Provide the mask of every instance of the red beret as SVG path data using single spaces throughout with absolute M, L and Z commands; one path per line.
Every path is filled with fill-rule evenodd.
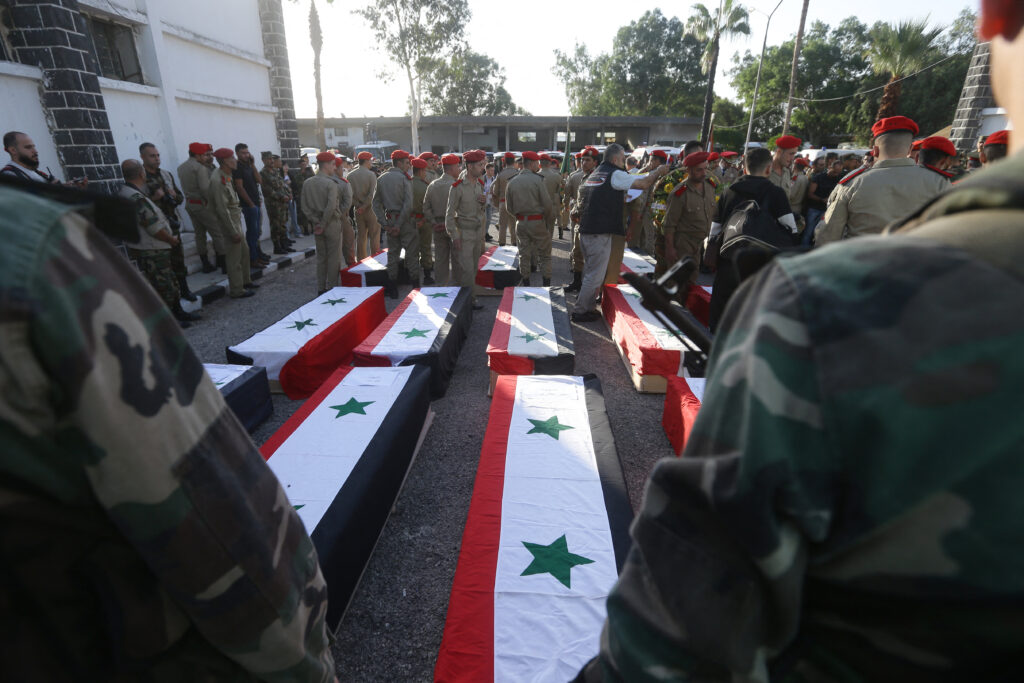
M 234 156 L 234 151 L 229 148 L 219 148 L 213 152 L 213 156 L 218 159 L 223 159 L 228 158 Z
M 441 161 L 442 165 L 459 165 L 460 161 L 459 157 L 455 154 L 446 154 L 441 157 Z
M 708 154 L 708 156 L 707 161 L 710 162 L 718 160 L 721 156 L 716 152 L 712 152 Z
M 539 160 L 544 161 L 552 161 L 551 156 L 546 153 L 542 153 L 540 154 L 539 155 Z
M 784 135 L 777 138 L 775 145 L 777 149 L 790 149 L 799 148 L 802 143 L 801 139 L 791 135 Z
M 509 151 L 504 153 L 503 158 L 506 161 L 514 161 L 515 159 L 515 155 L 513 152 Z
M 197 142 L 193 142 L 188 145 L 188 149 L 190 154 L 200 155 L 206 153 L 208 145 L 204 143 Z
M 407 152 L 401 149 L 397 149 L 392 152 L 390 156 L 391 160 L 394 161 L 405 159 L 409 159 L 411 155 Z
M 425 151 L 420 154 L 418 158 L 424 160 L 430 160 L 436 158 L 436 155 L 429 151 Z
M 346 158 L 342 155 L 336 155 L 336 161 L 339 165 L 346 161 Z
M 522 153 L 522 157 L 524 160 L 537 161 L 541 160 L 541 156 L 536 152 L 527 150 Z
M 372 153 L 368 151 L 362 151 L 357 154 L 357 160 L 361 161 L 366 160 L 374 158 L 373 157 Z
M 1009 143 L 1008 136 L 1010 131 L 1006 130 L 1001 130 L 989 135 L 985 141 L 984 146 L 993 145 L 1008 145 Z
M 414 169 L 425 169 L 429 166 L 426 160 L 419 158 L 412 158 L 411 164 Z
M 705 162 L 708 161 L 709 154 L 705 152 L 694 152 L 687 156 L 683 161 L 683 165 L 687 167 L 693 167 Z
M 600 154 L 597 149 L 591 146 L 587 146 L 580 153 L 581 157 L 588 157 L 599 158 Z
M 664 150 L 659 149 L 651 152 L 651 157 L 656 157 L 662 159 L 666 161 L 668 160 L 668 153 Z
M 737 152 L 730 151 L 726 151 L 721 154 L 722 159 L 723 158 L 730 158 L 738 156 Z
M 324 151 L 317 154 L 316 159 L 318 163 L 336 162 L 337 160 L 334 154 L 328 151 Z
M 806 167 L 810 165 L 810 163 L 806 157 L 799 156 L 795 158 L 794 163 L 797 165 Z
M 872 134 L 874 138 L 884 134 L 897 131 L 907 131 L 914 135 L 919 134 L 919 127 L 914 121 L 904 116 L 896 116 L 881 119 L 872 126 Z
M 957 151 L 953 143 L 947 138 L 939 136 L 931 136 L 920 141 L 920 149 L 932 149 L 940 151 L 949 156 L 957 156 Z
M 922 140 L 915 140 L 912 144 L 912 148 L 911 146 L 912 151 L 915 151 L 920 150 L 923 142 L 923 138 Z
M 473 163 L 485 160 L 486 158 L 486 153 L 482 150 L 477 149 L 475 150 L 470 150 L 464 153 L 463 157 L 467 163 Z

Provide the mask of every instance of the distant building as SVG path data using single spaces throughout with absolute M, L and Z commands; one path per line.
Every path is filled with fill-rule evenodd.
M 420 150 L 440 153 L 478 148 L 487 151 L 564 150 L 567 122 L 565 116 L 423 116 L 419 124 Z M 601 145 L 616 142 L 630 148 L 648 144 L 665 144 L 676 146 L 699 136 L 700 119 L 691 117 L 570 117 L 568 123 L 572 137 L 571 147 L 575 151 L 586 145 Z M 367 118 L 325 118 L 325 138 L 328 147 L 351 148 L 374 139 L 395 141 L 405 149 L 411 149 L 410 117 L 373 117 Z M 298 119 L 299 140 L 303 147 L 318 147 L 314 119 Z

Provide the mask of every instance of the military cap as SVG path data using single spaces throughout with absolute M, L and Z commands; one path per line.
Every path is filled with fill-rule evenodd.
M 876 138 L 887 133 L 899 131 L 907 131 L 914 135 L 919 134 L 919 127 L 914 121 L 907 117 L 903 116 L 896 116 L 881 119 L 872 126 L 872 135 Z
M 268 150 L 261 152 L 261 159 L 264 159 L 269 158 L 273 156 L 273 152 Z
M 600 154 L 597 149 L 591 146 L 586 146 L 580 153 L 581 158 L 584 157 L 588 157 L 599 158 Z
M 800 156 L 802 157 L 797 157 L 794 161 L 795 165 L 806 167 L 810 165 L 810 163 L 807 158 Z
M 193 142 L 188 145 L 188 149 L 191 154 L 199 155 L 203 154 L 207 152 L 209 146 L 205 143 Z
M 473 163 L 481 161 L 486 159 L 486 153 L 483 151 L 478 149 L 476 150 L 471 150 L 464 153 L 463 157 L 467 163 Z
M 720 156 L 717 152 L 712 152 L 708 154 L 707 162 L 712 162 L 717 160 L 721 157 Z
M 337 164 L 342 164 L 347 159 L 342 155 L 336 155 L 335 159 Z
M 422 160 L 431 160 L 437 158 L 437 155 L 429 151 L 425 151 L 420 154 L 418 158 Z
M 571 155 L 576 159 L 580 159 L 582 156 L 582 152 L 578 152 Z
M 328 151 L 324 151 L 317 154 L 316 159 L 318 163 L 336 162 L 336 158 L 333 153 Z
M 373 157 L 372 153 L 368 151 L 362 151 L 357 154 L 357 160 L 362 161 L 374 158 Z
M 505 153 L 503 157 L 505 161 L 514 161 L 515 159 L 515 155 L 514 153 L 509 151 Z
M 730 151 L 726 151 L 721 154 L 722 159 L 723 158 L 729 159 L 738 156 L 737 152 Z
M 223 148 L 219 148 L 213 152 L 213 156 L 218 159 L 222 159 L 227 158 L 234 156 L 234 151 L 229 148 L 225 148 L 221 147 Z
M 664 150 L 659 149 L 651 152 L 651 156 L 659 158 L 666 161 L 668 160 L 668 153 Z
M 957 156 L 957 151 L 953 143 L 947 138 L 940 136 L 931 136 L 920 141 L 920 149 L 931 149 L 940 151 L 949 156 Z
M 539 155 L 539 160 L 544 161 L 549 161 L 549 163 L 552 159 L 551 156 L 546 153 L 542 153 L 540 154 Z
M 1008 145 L 1009 141 L 1008 136 L 1010 131 L 1006 130 L 1000 130 L 989 135 L 985 141 L 983 146 L 994 145 Z
M 522 157 L 524 160 L 537 161 L 541 160 L 541 156 L 536 152 L 527 150 L 522 153 Z
M 455 154 L 446 154 L 441 157 L 441 161 L 442 165 L 458 165 L 460 162 L 460 158 Z
M 392 152 L 390 156 L 391 160 L 394 161 L 405 159 L 408 159 L 412 156 L 407 152 L 401 149 L 397 149 Z
M 415 157 L 411 159 L 411 164 L 414 169 L 424 169 L 428 167 L 427 161 L 421 158 L 415 158 Z
M 683 161 L 683 165 L 687 167 L 693 167 L 705 162 L 708 161 L 709 154 L 706 152 L 694 152 L 687 156 Z
M 777 149 L 788 149 L 799 148 L 802 143 L 801 139 L 791 135 L 784 135 L 777 138 L 775 145 Z
M 921 149 L 923 141 L 925 140 L 922 139 L 920 140 L 915 140 L 912 144 L 912 148 L 911 146 L 912 151 L 916 151 Z

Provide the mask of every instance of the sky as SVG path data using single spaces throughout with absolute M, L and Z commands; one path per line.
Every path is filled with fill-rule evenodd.
M 568 115 L 568 105 L 563 84 L 553 75 L 554 49 L 571 50 L 576 42 L 584 43 L 592 54 L 609 51 L 618 28 L 640 17 L 646 11 L 658 8 L 667 16 L 678 16 L 684 23 L 692 3 L 667 3 L 642 0 L 627 2 L 552 2 L 548 0 L 516 0 L 511 4 L 468 0 L 473 15 L 466 32 L 470 48 L 494 58 L 505 71 L 507 88 L 516 104 L 537 116 Z M 368 0 L 316 0 L 325 39 L 321 57 L 324 112 L 326 117 L 401 116 L 407 113 L 408 81 L 375 46 L 372 33 L 363 19 L 351 11 L 369 4 Z M 742 3 L 750 10 L 751 36 L 723 43 L 715 90 L 719 96 L 736 97 L 726 72 L 732 67 L 732 56 L 749 50 L 759 55 L 767 27 L 768 45 L 779 45 L 797 34 L 802 4 L 799 0 L 746 0 Z M 949 25 L 965 6 L 977 10 L 978 0 L 930 0 L 926 3 L 905 3 L 894 13 L 892 0 L 859 0 L 853 4 L 828 0 L 810 0 L 807 26 L 817 19 L 833 26 L 854 13 L 863 23 L 928 17 L 932 25 Z M 312 70 L 313 52 L 309 45 L 308 18 L 310 0 L 283 0 L 289 57 L 297 115 L 302 119 L 316 116 Z M 769 25 L 766 16 L 779 4 Z M 380 77 L 386 70 L 395 75 L 390 79 Z M 711 8 L 715 0 L 703 0 Z

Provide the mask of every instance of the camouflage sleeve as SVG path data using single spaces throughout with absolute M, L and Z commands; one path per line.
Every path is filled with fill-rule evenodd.
M 778 265 L 767 268 L 737 292 L 722 322 L 711 359 L 705 400 L 682 458 L 659 462 L 652 473 L 640 513 L 632 529 L 634 544 L 620 578 L 609 597 L 600 655 L 583 670 L 585 681 L 706 680 L 768 681 L 767 659 L 790 644 L 798 627 L 808 543 L 823 540 L 832 517 L 836 458 L 824 433 L 814 357 L 795 287 Z
M 163 229 L 160 218 L 153 209 L 151 204 L 143 197 L 137 195 L 135 200 L 137 220 L 140 228 L 146 231 L 150 236 L 154 236 L 160 233 Z
M 162 593 L 154 596 L 139 588 L 138 573 L 116 584 L 126 598 L 122 619 L 130 625 L 120 637 L 128 641 L 163 639 L 156 648 L 185 662 L 184 635 L 188 629 L 245 669 L 264 681 L 329 681 L 334 675 L 324 620 L 327 596 L 315 549 L 283 491 L 246 432 L 222 398 L 164 305 L 96 229 L 76 214 L 65 214 L 43 247 L 27 291 L 32 295 L 30 333 L 38 364 L 48 381 L 56 415 L 57 442 L 66 448 L 53 464 L 73 468 L 75 481 L 87 487 L 130 548 L 144 563 Z M 191 661 L 191 675 L 202 662 Z M 196 679 L 184 674 L 176 680 Z

